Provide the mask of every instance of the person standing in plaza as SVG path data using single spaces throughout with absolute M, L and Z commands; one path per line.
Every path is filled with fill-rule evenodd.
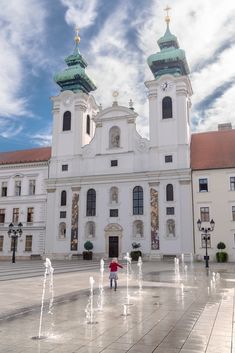
M 117 276 L 118 266 L 119 268 L 123 268 L 123 267 L 120 263 L 119 265 L 117 258 L 113 258 L 110 264 L 109 265 L 110 273 L 109 277 L 110 281 L 110 287 L 112 290 L 113 279 L 114 281 L 114 289 L 116 292 L 117 287 L 117 283 L 118 275 Z

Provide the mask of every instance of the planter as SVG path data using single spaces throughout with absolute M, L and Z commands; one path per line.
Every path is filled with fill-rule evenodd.
M 142 252 L 139 250 L 135 250 L 137 251 L 131 251 L 130 255 L 132 260 L 134 261 L 138 261 L 138 259 L 141 255 L 142 257 Z
M 83 254 L 83 260 L 92 260 L 92 254 L 94 254 L 90 251 L 84 251 Z
M 217 262 L 227 262 L 228 260 L 228 254 L 226 252 L 220 251 L 222 252 L 217 252 L 216 255 Z

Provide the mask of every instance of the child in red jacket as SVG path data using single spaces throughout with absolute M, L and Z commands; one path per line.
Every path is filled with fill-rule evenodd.
M 117 281 L 118 277 L 117 275 L 118 267 L 123 268 L 123 266 L 118 263 L 117 258 L 113 258 L 111 263 L 109 264 L 110 272 L 109 278 L 110 280 L 110 288 L 112 288 L 112 284 L 114 279 L 114 289 L 116 292 L 117 286 Z

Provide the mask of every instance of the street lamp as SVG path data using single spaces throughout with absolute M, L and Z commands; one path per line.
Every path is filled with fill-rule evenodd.
M 206 256 L 205 254 L 204 259 L 206 263 L 205 267 L 208 268 L 209 268 L 209 263 L 208 248 L 208 241 L 210 240 L 210 236 L 209 232 L 212 232 L 214 230 L 215 224 L 214 220 L 212 218 L 210 222 L 210 227 L 202 226 L 202 223 L 200 219 L 199 218 L 197 222 L 198 230 L 202 232 L 202 238 L 205 242 L 206 248 Z
M 9 224 L 8 236 L 12 239 L 13 239 L 13 250 L 12 259 L 12 263 L 15 263 L 15 259 L 16 243 L 19 236 L 20 238 L 23 232 L 22 228 L 23 226 L 23 224 L 21 222 L 17 225 L 19 226 L 16 226 L 12 223 Z

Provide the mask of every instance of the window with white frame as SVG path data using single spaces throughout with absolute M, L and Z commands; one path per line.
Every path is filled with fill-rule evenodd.
M 18 224 L 19 220 L 19 208 L 13 208 L 13 213 L 12 220 L 13 224 Z
M 36 182 L 33 178 L 32 180 L 29 180 L 29 195 L 35 195 L 36 186 Z
M 21 182 L 22 181 L 18 180 L 16 181 L 15 182 L 15 196 L 20 196 L 21 194 Z
M 2 182 L 1 191 L 1 195 L 2 197 L 6 197 L 7 195 L 7 182 Z
M 33 207 L 29 207 L 28 209 L 27 207 L 27 223 L 32 223 L 33 222 L 34 208 Z
M 235 206 L 232 206 L 232 220 L 235 221 Z
M 199 181 L 199 192 L 207 192 L 208 190 L 208 179 L 206 178 L 200 178 Z
M 32 250 L 32 235 L 26 235 L 25 240 L 25 252 L 31 252 Z
M 2 234 L 0 237 L 0 250 L 2 253 L 3 249 L 4 237 Z
M 5 209 L 0 209 L 0 223 L 3 224 L 5 223 Z
M 233 176 L 234 177 L 230 177 L 230 189 L 231 191 L 235 191 L 235 177 Z
M 209 207 L 201 207 L 200 210 L 200 218 L 201 222 L 209 222 L 210 220 L 209 211 Z

